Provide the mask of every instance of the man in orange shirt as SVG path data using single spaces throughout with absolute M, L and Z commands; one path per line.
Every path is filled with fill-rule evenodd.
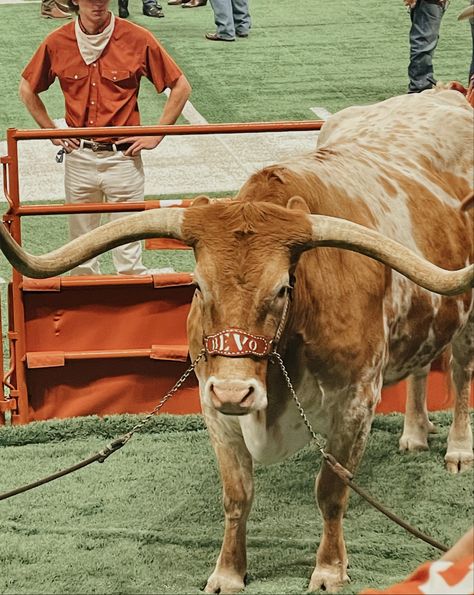
M 69 7 L 78 15 L 75 20 L 55 30 L 47 36 L 23 71 L 19 89 L 20 97 L 34 119 L 41 128 L 56 128 L 55 124 L 39 96 L 58 78 L 65 101 L 65 121 L 69 128 L 84 127 L 132 126 L 141 124 L 137 100 L 141 79 L 144 75 L 152 82 L 158 93 L 171 89 L 157 124 L 175 124 L 190 94 L 191 87 L 181 70 L 149 31 L 131 22 L 115 17 L 109 9 L 110 0 L 68 0 Z M 100 139 L 98 143 L 90 139 L 77 139 L 72 132 L 69 139 L 52 139 L 53 143 L 65 150 L 65 196 L 68 203 L 142 201 L 144 197 L 144 176 L 141 151 L 155 149 L 161 142 L 164 136 L 141 136 Z M 142 262 L 140 241 L 113 249 L 113 260 L 117 272 L 123 274 L 147 274 Z M 71 238 L 75 238 L 100 225 L 100 213 L 74 215 L 69 218 Z M 74 269 L 74 274 L 100 274 L 99 264 L 95 258 Z M 124 215 L 116 212 L 111 219 Z

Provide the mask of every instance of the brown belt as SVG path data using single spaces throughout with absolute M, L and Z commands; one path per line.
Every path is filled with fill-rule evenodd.
M 89 149 L 95 152 L 104 151 L 108 151 L 112 152 L 116 150 L 124 152 L 132 146 L 132 143 L 123 143 L 117 144 L 113 143 L 99 142 L 91 140 L 83 140 L 82 145 L 83 148 Z

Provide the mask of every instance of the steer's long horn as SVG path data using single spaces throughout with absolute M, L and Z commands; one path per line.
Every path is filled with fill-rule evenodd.
M 106 224 L 66 244 L 60 248 L 41 256 L 32 255 L 27 252 L 16 243 L 6 229 L 4 225 L 0 224 L 0 247 L 12 266 L 26 276 L 37 278 L 46 278 L 61 274 L 70 270 L 76 266 L 115 247 L 137 240 L 155 237 L 169 237 L 181 240 L 181 224 L 185 209 L 175 207 L 150 210 L 122 218 Z
M 436 266 L 401 244 L 373 230 L 343 219 L 319 215 L 308 215 L 311 221 L 313 234 L 313 246 L 337 247 L 357 252 L 373 258 L 391 267 L 422 287 L 436 293 L 447 295 L 454 295 L 462 293 L 474 286 L 474 265 L 455 271 L 449 271 Z

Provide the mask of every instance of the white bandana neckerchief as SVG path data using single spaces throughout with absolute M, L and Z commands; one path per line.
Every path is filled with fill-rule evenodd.
M 75 33 L 78 47 L 82 57 L 87 65 L 88 65 L 96 61 L 101 55 L 108 43 L 113 33 L 115 21 L 115 17 L 113 13 L 110 13 L 111 17 L 110 22 L 105 29 L 101 33 L 93 35 L 86 34 L 81 28 L 79 22 L 79 16 L 75 22 Z

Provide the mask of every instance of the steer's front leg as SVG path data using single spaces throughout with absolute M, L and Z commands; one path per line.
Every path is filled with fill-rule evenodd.
M 323 519 L 323 533 L 316 557 L 316 566 L 310 581 L 309 591 L 324 589 L 331 593 L 338 591 L 350 580 L 347 573 L 348 563 L 342 523 L 349 495 L 349 490 L 330 469 L 324 462 L 316 481 L 316 496 Z M 362 456 L 373 415 L 376 400 L 361 387 L 356 397 L 334 417 L 326 447 L 326 451 L 334 456 L 340 463 L 351 471 L 355 470 Z
M 316 493 L 319 506 L 323 519 L 323 533 L 316 557 L 316 566 L 310 579 L 309 591 L 315 591 L 319 589 L 324 589 L 331 593 L 335 592 L 344 586 L 350 580 L 347 573 L 348 563 L 342 525 L 342 521 L 347 502 L 349 488 L 345 487 L 330 470 L 324 462 L 316 481 Z
M 252 459 L 245 445 L 238 423 L 235 419 L 223 420 L 211 419 L 206 418 L 211 439 L 217 457 L 223 488 L 223 500 L 225 515 L 225 527 L 222 547 L 214 570 L 207 582 L 205 589 L 205 593 L 237 593 L 244 588 L 244 581 L 247 569 L 246 552 L 246 525 L 253 498 L 253 468 Z

